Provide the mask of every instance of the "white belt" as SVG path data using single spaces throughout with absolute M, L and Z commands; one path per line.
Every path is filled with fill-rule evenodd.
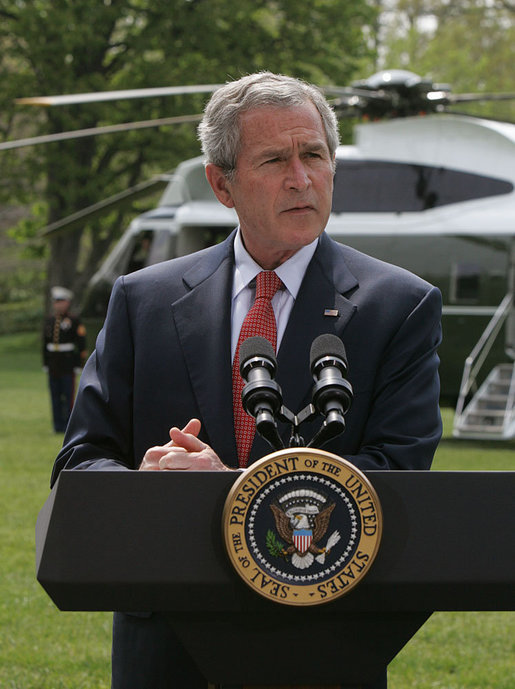
M 65 352 L 74 351 L 75 347 L 74 343 L 65 343 L 61 344 L 47 343 L 46 347 L 47 351 L 54 352 Z

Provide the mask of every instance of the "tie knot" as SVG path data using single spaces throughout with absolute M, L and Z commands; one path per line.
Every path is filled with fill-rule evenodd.
M 282 284 L 281 280 L 274 271 L 262 271 L 257 275 L 256 286 L 256 299 L 261 298 L 265 298 L 271 300 Z

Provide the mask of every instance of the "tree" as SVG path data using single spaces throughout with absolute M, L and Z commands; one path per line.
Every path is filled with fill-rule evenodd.
M 382 68 L 403 68 L 451 85 L 455 93 L 480 92 L 514 92 L 513 67 L 515 36 L 515 6 L 506 0 L 461 0 L 458 4 L 447 0 L 378 0 L 377 8 L 381 19 L 376 35 Z M 469 105 L 460 109 L 496 118 L 515 119 L 513 101 Z
M 285 0 L 106 0 L 0 0 L 0 75 L 7 86 L 1 98 L 5 114 L 0 122 L 0 131 L 5 138 L 96 127 L 103 124 L 201 112 L 203 97 L 189 96 L 52 108 L 37 111 L 12 107 L 12 98 L 21 95 L 67 93 L 180 84 L 217 83 L 259 69 L 281 71 L 321 83 L 347 83 L 367 50 L 362 39 L 362 26 L 373 17 L 373 11 L 364 0 L 356 0 L 352 4 L 331 0 L 291 3 Z M 17 234 L 32 238 L 40 228 L 129 187 L 150 174 L 173 168 L 180 160 L 199 153 L 193 125 L 180 125 L 173 129 L 149 130 L 62 142 L 0 155 L 10 171 L 9 183 L 0 188 L 1 198 L 25 203 L 43 198 L 32 218 L 19 226 Z M 127 222 L 127 210 L 117 210 L 72 232 L 58 234 L 49 242 L 48 282 L 65 284 L 80 294 L 100 260 Z

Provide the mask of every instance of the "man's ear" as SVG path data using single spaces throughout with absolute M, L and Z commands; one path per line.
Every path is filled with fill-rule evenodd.
M 206 177 L 217 199 L 224 205 L 229 208 L 233 208 L 234 204 L 226 176 L 223 170 L 218 166 L 211 163 L 208 163 L 205 168 Z

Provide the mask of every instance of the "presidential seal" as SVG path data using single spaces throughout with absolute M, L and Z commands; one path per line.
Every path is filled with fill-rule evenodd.
M 286 605 L 315 605 L 327 602 L 345 594 L 358 584 L 370 569 L 379 548 L 382 530 L 382 514 L 377 494 L 366 476 L 350 463 L 328 452 L 306 448 L 291 448 L 272 453 L 253 464 L 236 480 L 226 500 L 223 515 L 223 537 L 230 561 L 243 580 L 260 595 Z

